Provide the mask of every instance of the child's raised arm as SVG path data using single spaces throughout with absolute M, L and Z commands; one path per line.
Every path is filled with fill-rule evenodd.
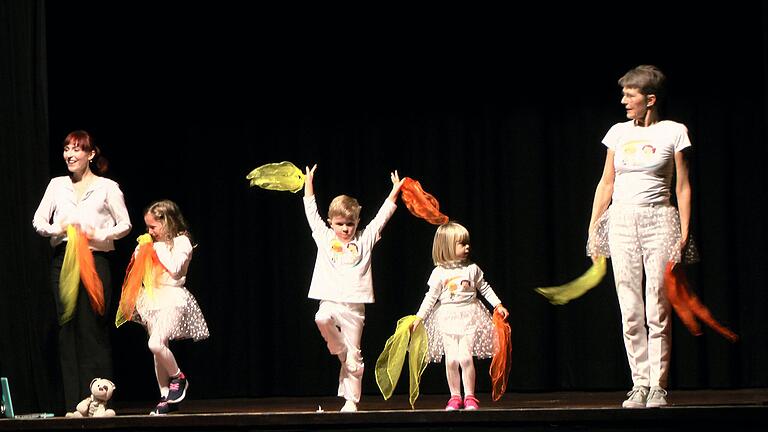
M 315 163 L 311 169 L 306 165 L 305 179 L 305 183 L 304 187 L 305 191 L 305 197 L 309 197 L 314 195 L 314 191 L 313 182 L 314 173 L 317 167 Z
M 402 186 L 404 182 L 405 178 L 401 179 L 399 177 L 397 170 L 390 173 L 390 175 L 393 186 L 388 198 L 391 202 L 395 203 L 398 195 Z

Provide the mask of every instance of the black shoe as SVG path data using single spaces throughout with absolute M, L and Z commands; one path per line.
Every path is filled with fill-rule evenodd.
M 178 406 L 174 404 L 168 403 L 166 397 L 162 397 L 157 405 L 154 410 L 150 412 L 150 415 L 165 415 L 178 410 Z
M 171 404 L 175 404 L 181 402 L 185 398 L 188 385 L 188 381 L 185 376 L 181 371 L 179 375 L 171 380 L 169 386 L 169 394 L 167 398 L 167 402 Z

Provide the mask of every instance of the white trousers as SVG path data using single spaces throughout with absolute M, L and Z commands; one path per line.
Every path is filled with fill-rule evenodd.
M 668 246 L 672 238 L 680 238 L 679 216 L 670 218 L 670 212 L 678 213 L 668 205 L 649 205 L 645 206 L 613 205 L 611 209 L 608 236 L 617 294 L 623 323 L 623 338 L 634 385 L 666 387 L 670 360 L 671 343 L 670 308 L 664 287 L 664 273 L 666 265 L 671 258 Z M 645 290 L 643 290 L 643 269 L 645 274 Z
M 320 332 L 326 342 L 330 353 L 339 357 L 340 365 L 338 396 L 358 404 L 361 394 L 361 382 L 364 369 L 364 365 L 360 346 L 365 317 L 365 308 L 363 303 L 341 303 L 323 299 L 315 316 L 315 321 Z

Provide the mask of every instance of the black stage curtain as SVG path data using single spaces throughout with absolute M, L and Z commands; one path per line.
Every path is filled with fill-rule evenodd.
M 693 229 L 703 260 L 688 269 L 694 288 L 718 319 L 739 333 L 742 341 L 732 345 L 710 330 L 695 338 L 674 318 L 671 388 L 735 388 L 768 386 L 766 332 L 765 217 L 758 205 L 766 199 L 766 52 L 768 21 L 764 4 L 675 6 L 648 17 L 633 10 L 587 10 L 574 7 L 509 15 L 490 10 L 444 10 L 437 16 L 410 10 L 364 11 L 349 21 L 329 10 L 247 10 L 232 6 L 151 6 L 49 2 L 46 26 L 13 29 L 48 41 L 48 54 L 34 54 L 49 65 L 50 139 L 35 152 L 20 143 L 10 150 L 30 155 L 4 170 L 24 206 L 2 214 L 14 228 L 15 271 L 4 270 L 3 299 L 11 286 L 20 286 L 13 308 L 3 303 L 3 327 L 40 315 L 44 282 L 44 241 L 33 234 L 29 220 L 48 176 L 63 174 L 59 142 L 71 129 L 89 129 L 112 163 L 109 176 L 121 184 L 135 227 L 118 245 L 113 261 L 116 287 L 143 226 L 142 209 L 152 200 L 169 197 L 180 204 L 199 243 L 186 281 L 208 319 L 212 338 L 202 342 L 177 341 L 171 346 L 191 382 L 192 398 L 334 395 L 339 364 L 327 351 L 313 321 L 318 302 L 306 298 L 316 252 L 298 194 L 249 188 L 245 175 L 259 164 L 289 160 L 301 167 L 317 162 L 316 191 L 322 213 L 336 194 L 346 193 L 361 200 L 363 224 L 373 216 L 390 189 L 389 171 L 415 178 L 440 201 L 444 212 L 470 229 L 474 258 L 512 315 L 513 361 L 509 391 L 624 389 L 631 385 L 622 342 L 618 307 L 610 275 L 593 291 L 566 306 L 551 306 L 532 289 L 571 280 L 590 266 L 584 250 L 593 194 L 606 154 L 600 141 L 613 123 L 625 120 L 617 79 L 635 64 L 654 63 L 669 75 L 668 118 L 687 124 L 692 141 Z M 434 226 L 415 218 L 400 204 L 375 251 L 373 263 L 376 303 L 368 306 L 362 349 L 367 365 L 363 392 L 375 398 L 374 363 L 398 318 L 415 313 L 426 290 Z M 152 362 L 142 327 L 131 323 L 112 332 L 118 399 L 148 400 L 156 397 Z M 426 393 L 448 393 L 442 363 L 428 367 L 421 390 Z M 40 358 L 40 338 L 21 344 L 37 362 L 23 375 L 28 383 L 51 362 Z M 30 122 L 13 126 L 25 144 L 44 127 Z M 478 391 L 489 392 L 488 360 L 478 361 Z M 3 369 L 19 357 L 3 348 Z M 13 92 L 26 84 L 17 80 L 7 84 Z
M 47 68 L 45 3 L 41 1 L 4 1 L 0 2 L 0 81 L 0 140 L 0 174 L 3 186 L 0 190 L 0 233 L 3 245 L 0 249 L 0 366 L 0 375 L 8 377 L 18 413 L 34 409 L 49 409 L 61 403 L 57 392 L 49 390 L 60 387 L 56 358 L 56 328 L 55 307 L 49 291 L 47 275 L 51 249 L 31 228 L 32 215 L 42 196 L 50 171 L 49 161 Z

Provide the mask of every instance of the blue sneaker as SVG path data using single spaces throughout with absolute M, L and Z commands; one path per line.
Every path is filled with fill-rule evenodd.
M 185 398 L 189 383 L 184 374 L 181 371 L 177 377 L 173 377 L 169 385 L 169 393 L 167 398 L 167 402 L 171 404 L 175 404 L 181 402 Z
M 178 410 L 178 406 L 173 404 L 169 404 L 166 397 L 162 397 L 157 405 L 154 410 L 150 412 L 150 415 L 165 415 Z

